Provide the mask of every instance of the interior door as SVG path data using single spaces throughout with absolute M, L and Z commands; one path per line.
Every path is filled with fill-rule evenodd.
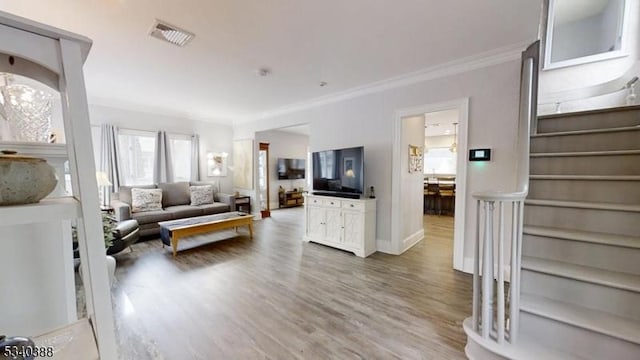
M 260 209 L 262 218 L 270 217 L 270 209 L 269 202 L 270 204 L 269 185 L 269 143 L 259 143 L 258 173 L 259 181 L 259 192 L 260 196 L 259 201 Z

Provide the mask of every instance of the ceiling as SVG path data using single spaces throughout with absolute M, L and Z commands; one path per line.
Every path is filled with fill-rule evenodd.
M 436 0 L 322 0 L 194 0 L 172 1 L 137 0 L 0 0 L 0 10 L 12 13 L 87 36 L 95 41 L 85 67 L 88 96 L 91 103 L 219 122 L 240 121 L 258 117 L 265 112 L 427 68 L 453 60 L 514 44 L 529 42 L 536 37 L 541 0 L 444 1 Z M 147 35 L 156 18 L 195 33 L 195 38 L 183 49 Z M 270 70 L 268 77 L 257 76 L 256 70 L 264 67 Z M 324 80 L 327 86 L 318 86 Z
M 425 114 L 425 137 L 433 136 L 454 135 L 454 126 L 453 124 L 458 122 L 459 115 L 459 111 L 457 109 L 449 110 L 429 113 Z

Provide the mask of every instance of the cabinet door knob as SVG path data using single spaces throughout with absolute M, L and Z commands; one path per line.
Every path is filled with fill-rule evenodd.
M 333 202 L 329 203 L 332 205 L 335 203 Z
M 351 205 L 349 206 L 353 208 L 355 206 L 353 204 L 349 204 Z

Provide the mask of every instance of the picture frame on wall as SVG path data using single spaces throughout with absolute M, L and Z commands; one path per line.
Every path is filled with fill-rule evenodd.
M 207 155 L 207 177 L 223 177 L 227 176 L 227 161 L 228 153 L 220 153 L 208 152 Z
M 409 173 L 417 172 L 422 173 L 423 171 L 423 155 L 424 151 L 422 146 L 409 145 Z

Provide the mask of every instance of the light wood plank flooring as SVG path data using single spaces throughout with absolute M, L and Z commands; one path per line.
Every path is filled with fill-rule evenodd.
M 463 359 L 465 338 L 461 323 L 471 312 L 471 276 L 451 270 L 453 217 L 425 216 L 426 239 L 400 257 L 376 253 L 365 259 L 326 246 L 301 242 L 303 208 L 274 210 L 271 218 L 255 223 L 255 236 L 252 241 L 241 229 L 239 234 L 228 231 L 183 240 L 176 258 L 156 240 L 135 244 L 133 252 L 119 255 L 114 290 L 114 311 L 121 359 Z M 230 239 L 211 243 L 215 239 Z

